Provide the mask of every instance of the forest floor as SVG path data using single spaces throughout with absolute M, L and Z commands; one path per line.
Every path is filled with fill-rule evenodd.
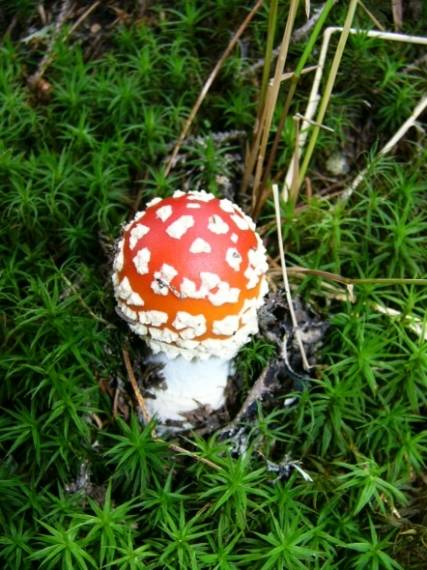
M 397 42 L 359 32 L 349 35 L 315 147 L 298 192 L 279 204 L 291 292 L 312 368 L 305 372 L 292 338 L 292 329 L 283 286 L 271 181 L 282 189 L 308 100 L 326 26 L 343 26 L 351 2 L 336 3 L 310 51 L 279 141 L 256 224 L 270 256 L 268 307 L 260 316 L 260 333 L 237 355 L 233 397 L 217 425 L 172 438 L 154 436 L 153 424 L 143 425 L 122 355 L 127 353 L 140 384 L 144 371 L 140 356 L 142 343 L 116 314 L 111 278 L 113 251 L 122 225 L 155 196 L 167 197 L 175 190 L 205 190 L 234 200 L 251 215 L 253 176 L 243 190 L 241 184 L 257 114 L 272 6 L 278 9 L 273 45 L 279 46 L 288 16 L 289 2 L 263 2 L 219 70 L 173 162 L 170 156 L 205 82 L 251 7 L 241 0 L 119 1 L 5 1 L 0 21 L 0 304 L 1 349 L 0 418 L 0 559 L 4 569 L 44 568 L 74 570 L 90 568 L 148 569 L 425 569 L 427 565 L 427 434 L 425 417 L 427 400 L 427 144 L 427 46 L 414 38 L 427 37 L 427 6 L 422 2 L 372 2 L 358 2 L 352 28 L 405 34 Z M 325 3 L 312 3 L 309 21 L 300 1 L 285 71 L 297 69 Z M 283 80 L 271 125 L 267 154 L 270 150 L 290 83 Z M 319 92 L 324 92 L 340 33 L 332 34 Z M 261 395 L 253 388 L 269 375 L 275 380 Z M 251 406 L 239 411 L 248 394 L 254 395 Z M 412 117 L 407 129 L 398 131 Z

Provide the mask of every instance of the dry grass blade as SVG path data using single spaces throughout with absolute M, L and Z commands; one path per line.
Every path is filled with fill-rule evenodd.
M 301 131 L 299 144 L 294 151 L 294 160 L 291 161 L 286 175 L 283 187 L 283 196 L 285 196 L 289 190 L 294 176 L 294 168 L 295 160 L 300 160 L 307 140 L 310 122 L 315 118 L 317 109 L 321 100 L 320 91 L 320 84 L 323 76 L 329 44 L 334 33 L 342 33 L 343 27 L 329 27 L 324 32 L 323 39 L 318 61 L 317 70 L 314 78 L 305 113 Z M 350 34 L 358 34 L 362 33 L 368 37 L 380 39 L 387 41 L 406 43 L 411 43 L 419 45 L 427 45 L 427 37 L 402 34 L 377 30 L 363 30 L 352 27 L 349 31 Z
M 262 0 L 258 0 L 255 4 L 238 29 L 229 43 L 226 49 L 216 64 L 205 83 L 185 123 L 178 139 L 175 145 L 171 155 L 166 165 L 165 172 L 167 176 L 173 167 L 180 148 L 187 136 L 194 120 L 212 84 L 216 78 L 225 61 L 232 51 L 240 38 L 255 15 L 262 5 Z
M 294 73 L 291 78 L 291 83 L 288 89 L 285 102 L 280 117 L 278 126 L 276 132 L 269 154 L 267 164 L 264 170 L 260 189 L 257 194 L 255 203 L 253 209 L 253 217 L 257 217 L 270 191 L 269 186 L 271 173 L 276 157 L 283 130 L 301 75 L 308 69 L 316 69 L 316 66 L 309 68 L 305 68 L 307 62 L 313 50 L 318 37 L 327 17 L 336 0 L 327 0 L 319 13 L 313 30 L 307 42 L 302 55 L 299 60 Z M 285 74 L 281 76 L 281 80 L 287 78 Z
M 393 136 L 379 152 L 379 156 L 383 156 L 389 153 L 411 127 L 415 125 L 417 119 L 427 108 L 427 95 L 424 95 L 414 109 L 412 113 Z M 364 179 L 368 173 L 368 169 L 363 169 L 357 176 L 346 190 L 341 194 L 339 202 L 341 202 L 348 200 Z
M 301 355 L 303 366 L 305 370 L 309 370 L 310 366 L 307 359 L 294 309 L 287 272 L 286 265 L 281 226 L 281 222 L 280 207 L 278 186 L 275 184 L 272 185 L 276 217 L 276 222 L 279 248 L 282 272 L 286 295 L 294 331 Z
M 330 99 L 347 40 L 350 33 L 351 26 L 359 0 L 351 0 L 335 54 L 333 59 L 322 98 L 320 102 L 319 110 L 316 119 L 316 123 L 313 129 L 299 174 L 298 187 L 300 187 L 303 181 L 316 144 L 320 128 L 320 126 L 323 122 Z
M 124 348 L 122 348 L 122 352 L 125 365 L 128 376 L 130 382 L 140 411 L 145 423 L 147 424 L 151 421 L 151 417 L 147 409 L 144 398 L 141 393 L 139 389 L 138 385 L 133 369 L 130 359 L 129 352 Z
M 28 83 L 30 87 L 35 88 L 39 85 L 47 69 L 53 60 L 54 56 L 54 45 L 64 23 L 69 15 L 72 5 L 71 0 L 64 0 L 63 2 L 55 23 L 54 30 L 45 54 L 39 63 L 37 70 L 28 79 Z
M 391 4 L 393 17 L 394 27 L 396 31 L 400 30 L 402 28 L 403 20 L 403 11 L 402 0 L 391 0 Z
M 291 38 L 292 31 L 299 3 L 299 0 L 291 0 L 288 16 L 280 50 L 276 64 L 274 76 L 267 91 L 266 100 L 259 127 L 259 131 L 260 145 L 256 140 L 254 145 L 253 154 L 256 159 L 255 175 L 254 179 L 252 197 L 252 205 L 254 210 L 259 199 L 258 190 L 260 185 L 264 162 L 274 111 L 277 101 L 281 83 L 281 79 L 285 66 Z

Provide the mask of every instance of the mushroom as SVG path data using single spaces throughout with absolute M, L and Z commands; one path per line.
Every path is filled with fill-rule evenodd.
M 268 289 L 265 275 L 267 270 L 266 251 L 251 219 L 236 205 L 226 199 L 219 199 L 203 190 L 186 193 L 177 190 L 171 198 L 155 198 L 125 226 L 117 247 L 112 278 L 119 312 L 128 323 L 132 331 L 144 339 L 153 352 L 147 361 L 162 364 L 161 374 L 166 382 L 152 390 L 154 398 L 146 398 L 147 410 L 162 423 L 171 420 L 184 421 L 186 415 L 201 407 L 213 411 L 223 406 L 225 402 L 224 392 L 228 377 L 232 370 L 232 360 L 242 346 L 258 331 L 257 312 Z

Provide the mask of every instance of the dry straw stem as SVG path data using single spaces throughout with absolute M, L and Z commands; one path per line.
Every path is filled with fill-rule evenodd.
M 403 324 L 422 340 L 427 342 L 427 323 L 425 319 L 423 320 L 419 318 L 412 315 L 406 315 L 399 311 L 383 305 L 376 303 L 369 304 L 373 310 L 389 317 L 392 319 L 396 319 L 400 320 Z
M 417 119 L 427 108 L 427 95 L 424 95 L 414 109 L 412 113 L 393 136 L 379 152 L 378 155 L 381 156 L 388 154 L 401 139 L 411 127 L 415 125 Z M 340 196 L 338 203 L 340 203 L 348 200 L 364 179 L 370 169 L 366 168 L 360 172 L 348 187 L 344 191 Z
M 268 28 L 264 60 L 262 60 L 263 69 L 260 92 L 258 99 L 257 111 L 252 136 L 252 145 L 247 148 L 245 159 L 241 188 L 241 193 L 245 194 L 249 185 L 249 181 L 254 169 L 256 158 L 256 152 L 259 147 L 262 130 L 262 119 L 265 109 L 267 91 L 269 86 L 269 81 L 272 59 L 278 55 L 279 47 L 277 53 L 273 50 L 273 43 L 277 25 L 278 0 L 270 0 L 268 20 Z
M 260 145 L 254 144 L 253 151 L 253 157 L 257 157 L 252 196 L 252 204 L 254 208 L 256 204 L 258 189 L 263 171 L 263 165 L 274 112 L 278 97 L 281 83 L 281 77 L 284 71 L 293 27 L 299 3 L 299 0 L 291 0 L 288 16 L 279 54 L 276 64 L 274 76 L 271 82 L 268 86 L 265 104 L 259 126 L 261 141 Z
M 308 275 L 313 276 L 320 277 L 325 280 L 321 284 L 321 291 L 312 293 L 316 294 L 325 295 L 327 298 L 345 302 L 349 301 L 354 303 L 356 299 L 354 292 L 354 286 L 366 284 L 387 286 L 408 284 L 412 285 L 427 286 L 427 279 L 397 278 L 364 278 L 357 279 L 348 278 L 329 272 L 296 266 L 287 268 L 287 273 L 296 277 L 303 278 Z M 407 315 L 397 310 L 378 303 L 370 303 L 369 306 L 375 311 L 385 315 L 391 318 L 400 320 L 402 324 L 423 340 L 427 340 L 427 321 L 412 315 Z M 328 281 L 335 282 L 346 286 L 347 289 L 345 293 L 333 287 Z M 272 277 L 282 275 L 282 271 L 278 269 L 268 272 Z
M 343 27 L 330 27 L 325 30 L 317 66 L 317 70 L 313 82 L 304 117 L 299 140 L 299 145 L 295 147 L 294 154 L 294 158 L 290 163 L 286 176 L 283 188 L 283 196 L 285 196 L 291 185 L 294 177 L 294 168 L 295 160 L 299 164 L 307 139 L 310 127 L 310 123 L 315 117 L 318 106 L 321 99 L 320 94 L 320 85 L 324 72 L 326 59 L 330 41 L 334 34 L 343 32 Z M 368 37 L 376 38 L 381 40 L 422 45 L 427 45 L 427 37 L 402 34 L 377 30 L 365 30 L 350 28 L 348 33 L 353 35 L 362 33 Z M 301 183 L 303 177 L 300 176 Z M 317 119 L 317 122 L 322 122 Z
M 53 61 L 55 56 L 54 51 L 54 46 L 64 23 L 71 13 L 72 4 L 70 0 L 64 0 L 62 6 L 55 23 L 55 28 L 45 54 L 39 64 L 36 72 L 31 75 L 28 79 L 29 86 L 36 86 L 42 79 L 46 71 Z M 67 40 L 90 14 L 96 9 L 101 2 L 101 0 L 97 0 L 86 9 L 83 13 L 71 27 L 64 36 L 63 41 Z
M 351 0 L 339 40 L 330 69 L 323 95 L 321 99 L 318 113 L 315 120 L 317 124 L 314 125 L 302 165 L 299 171 L 297 190 L 298 191 L 303 181 L 312 155 L 316 144 L 321 125 L 325 116 L 326 112 L 332 93 L 338 71 L 350 31 L 352 22 L 357 8 L 358 0 Z M 310 118 L 311 122 L 314 119 Z
M 264 170 L 261 184 L 259 189 L 255 190 L 256 194 L 253 210 L 253 217 L 257 217 L 269 193 L 267 187 L 269 183 L 271 171 L 276 157 L 282 133 L 297 87 L 301 75 L 309 69 L 313 71 L 316 67 L 304 68 L 313 50 L 318 37 L 329 13 L 335 3 L 335 0 L 327 0 L 318 15 L 316 23 L 295 70 L 291 77 L 291 83 L 288 90 L 285 102 L 282 109 L 281 114 L 275 136 L 270 150 L 267 164 Z M 288 74 L 282 74 L 280 79 L 283 81 L 288 78 Z
M 151 417 L 146 407 L 145 400 L 140 391 L 138 385 L 133 369 L 130 359 L 129 352 L 124 348 L 122 348 L 123 359 L 124 361 L 128 377 L 132 387 L 137 403 L 145 424 L 147 424 L 151 421 Z
M 291 43 L 296 43 L 304 39 L 310 32 L 318 20 L 321 14 L 325 4 L 315 9 L 310 19 L 305 22 L 302 26 L 294 31 L 291 38 Z M 247 68 L 244 72 L 245 75 L 251 75 L 257 72 L 260 68 L 264 68 L 266 63 L 264 58 L 261 58 L 253 64 Z M 272 51 L 272 58 L 276 58 L 278 54 L 280 49 L 280 45 Z
M 165 174 L 168 175 L 173 167 L 177 156 L 181 147 L 189 132 L 192 124 L 212 84 L 216 78 L 225 61 L 232 51 L 240 38 L 255 15 L 262 5 L 263 0 L 258 0 L 255 4 L 238 29 L 229 43 L 227 47 L 211 72 L 202 89 L 185 123 L 171 155 L 165 167 Z
M 286 297 L 291 317 L 293 328 L 300 352 L 304 369 L 309 371 L 310 367 L 308 362 L 302 340 L 300 331 L 294 309 L 293 304 L 288 277 L 283 243 L 280 209 L 280 203 L 278 187 L 275 183 L 272 187 L 274 200 L 276 219 L 276 224 L 280 257 L 282 273 L 285 289 Z
M 151 417 L 147 409 L 144 398 L 139 388 L 127 349 L 122 348 L 123 357 L 129 380 L 140 412 L 146 425 L 151 421 Z M 220 470 L 222 469 L 219 465 L 184 448 L 176 444 L 166 442 L 158 436 L 154 427 L 152 428 L 151 434 L 154 440 L 161 442 L 166 444 L 170 450 L 190 457 L 198 462 L 203 463 L 216 470 Z

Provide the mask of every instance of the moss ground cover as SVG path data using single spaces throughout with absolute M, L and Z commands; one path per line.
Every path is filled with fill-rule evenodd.
M 310 389 L 296 393 L 296 405 L 266 412 L 261 406 L 251 428 L 251 444 L 246 454 L 234 457 L 227 442 L 214 435 L 189 435 L 182 445 L 206 462 L 178 453 L 151 435 L 151 426 L 142 426 L 131 400 L 121 350 L 126 345 L 136 361 L 140 344 L 115 314 L 110 274 L 113 246 L 121 224 L 154 195 L 166 196 L 176 189 L 205 189 L 248 206 L 248 195 L 238 195 L 245 148 L 253 127 L 262 72 L 253 65 L 264 55 L 270 3 L 263 5 L 221 70 L 168 177 L 164 165 L 205 80 L 249 8 L 239 0 L 221 0 L 144 3 L 130 2 L 96 6 L 75 31 L 67 34 L 88 6 L 77 2 L 51 42 L 61 3 L 46 3 L 44 16 L 37 2 L 6 2 L 1 24 L 0 71 L 0 278 L 1 326 L 0 439 L 0 559 L 4 568 L 232 569 L 426 568 L 426 489 L 425 485 L 427 364 L 425 286 L 397 280 L 427 276 L 427 158 L 425 113 L 388 156 L 378 160 L 377 152 L 408 117 L 427 88 L 425 48 L 407 44 L 391 44 L 359 34 L 349 38 L 326 117 L 319 138 L 298 204 L 282 203 L 283 227 L 289 264 L 359 279 L 395 278 L 396 282 L 358 284 L 351 300 L 343 287 L 320 276 L 291 276 L 294 292 L 330 323 Z M 274 354 L 274 348 L 260 336 L 243 350 L 237 363 L 246 390 Z M 372 16 L 359 6 L 353 26 L 371 30 L 374 16 L 389 31 L 394 24 L 389 2 L 364 2 Z M 295 124 L 290 118 L 285 124 L 272 176 L 282 182 L 295 142 Z M 415 1 L 404 12 L 403 33 L 426 34 L 427 8 Z M 271 256 L 277 256 L 273 202 L 268 198 L 258 220 Z M 286 454 L 298 461 L 313 481 L 305 481 L 298 469 L 280 481 L 266 460 L 279 464 Z M 301 78 L 291 113 L 303 112 L 312 80 L 309 73 Z M 347 202 L 336 202 L 336 197 L 367 164 L 365 179 Z M 27 85 L 51 43 L 53 56 L 38 87 Z M 305 47 L 307 36 L 291 44 L 288 65 L 293 70 Z M 327 25 L 343 24 L 348 2 L 339 2 L 327 19 Z M 288 11 L 288 2 L 278 2 L 278 43 Z M 319 46 L 317 42 L 307 64 L 316 65 Z M 306 20 L 301 2 L 296 25 L 303 26 Z M 331 165 L 331 157 L 346 164 L 338 173 Z

